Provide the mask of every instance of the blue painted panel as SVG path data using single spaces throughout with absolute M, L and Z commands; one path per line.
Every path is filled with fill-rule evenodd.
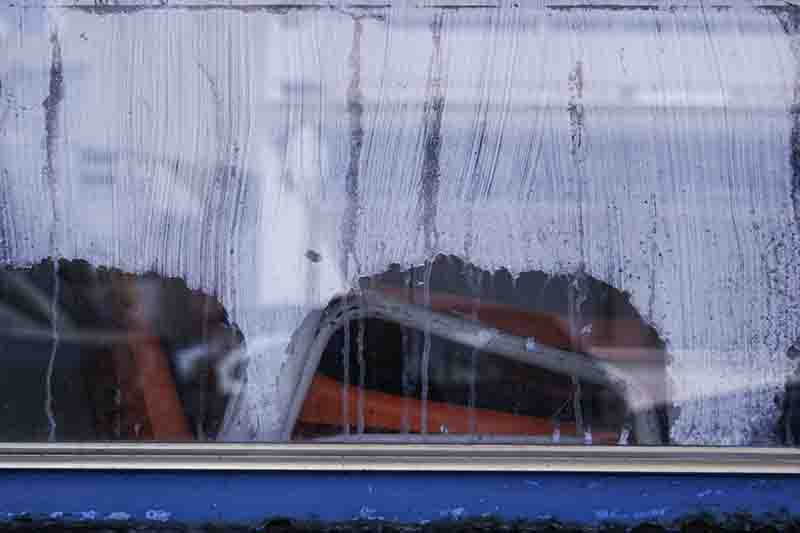
M 772 513 L 800 514 L 800 476 L 695 476 L 496 473 L 415 473 L 185 472 L 52 472 L 10 471 L 0 474 L 0 515 L 8 519 L 25 512 L 35 518 L 51 516 L 73 519 L 118 518 L 136 520 L 233 523 L 253 523 L 271 516 L 338 521 L 357 518 L 409 522 L 476 517 L 489 515 L 504 519 L 555 519 L 579 523 L 615 522 L 670 521 L 698 512 L 725 514 L 744 511 L 759 517 Z

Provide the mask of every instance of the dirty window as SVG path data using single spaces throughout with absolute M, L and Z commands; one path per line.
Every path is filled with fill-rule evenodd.
M 0 8 L 0 348 L 5 366 L 0 375 L 0 441 L 144 441 L 525 443 L 530 444 L 793 446 L 800 437 L 800 148 L 800 9 L 782 1 L 708 6 L 702 3 L 503 3 L 495 7 L 464 2 L 313 3 L 260 6 L 234 1 L 223 6 L 199 0 L 165 4 L 146 2 L 5 5 Z

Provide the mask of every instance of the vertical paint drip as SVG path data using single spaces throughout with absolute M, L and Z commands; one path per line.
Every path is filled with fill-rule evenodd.
M 497 50 L 497 32 L 499 25 L 494 19 L 491 23 L 492 30 L 489 34 L 490 47 L 488 53 L 483 54 L 483 63 L 481 67 L 481 90 L 471 129 L 472 136 L 470 154 L 473 159 L 469 165 L 464 165 L 464 172 L 460 179 L 460 187 L 466 201 L 466 229 L 464 235 L 464 257 L 469 261 L 472 257 L 472 250 L 475 245 L 476 234 L 480 234 L 480 230 L 476 231 L 474 227 L 475 205 L 482 193 L 488 193 L 488 189 L 483 191 L 483 185 L 486 181 L 481 165 L 484 155 L 484 145 L 490 136 L 489 127 L 490 96 L 493 90 L 491 80 L 491 69 L 494 64 Z
M 0 170 L 0 265 L 10 263 L 13 257 L 13 253 L 12 245 L 14 237 L 13 216 L 11 212 L 11 203 L 7 190 L 10 186 L 10 178 L 8 169 L 4 168 Z
M 471 166 L 465 165 L 463 174 L 460 179 L 462 191 L 465 196 L 467 208 L 466 230 L 464 237 L 464 257 L 469 261 L 472 255 L 472 249 L 475 245 L 474 214 L 475 204 L 479 196 L 483 177 L 480 169 L 484 146 L 487 136 L 489 104 L 489 70 L 494 59 L 496 42 L 495 32 L 498 25 L 492 23 L 491 44 L 491 53 L 485 54 L 482 69 L 482 89 L 471 130 L 472 132 L 471 153 L 475 155 Z
M 794 90 L 798 93 L 795 97 L 795 102 L 792 106 L 791 112 L 792 126 L 790 143 L 791 149 L 791 164 L 792 168 L 791 197 L 793 208 L 793 212 L 795 220 L 795 224 L 800 228 L 800 86 Z
M 0 264 L 10 263 L 12 258 L 11 239 L 13 235 L 12 217 L 10 213 L 11 205 L 7 190 L 10 186 L 10 178 L 8 168 L 2 168 L 0 171 Z M 4 111 L 0 115 L 0 130 L 3 130 L 7 119 L 10 113 L 10 106 L 6 106 Z M 2 80 L 0 78 L 0 99 L 4 99 L 4 94 Z
M 53 265 L 53 293 L 50 312 L 52 331 L 52 346 L 45 377 L 45 403 L 44 408 L 49 427 L 48 440 L 55 441 L 57 426 L 54 412 L 53 385 L 53 376 L 56 357 L 59 345 L 58 316 L 59 283 L 58 260 L 60 255 L 59 244 L 59 235 L 63 221 L 61 219 L 60 196 L 57 167 L 58 143 L 61 114 L 61 106 L 64 96 L 62 55 L 59 37 L 54 27 L 50 33 L 51 55 L 48 95 L 43 103 L 45 123 L 45 163 L 43 174 L 50 192 L 53 221 L 50 236 L 50 247 Z
M 347 281 L 350 277 L 349 261 L 352 256 L 355 261 L 355 245 L 360 208 L 359 173 L 363 135 L 362 116 L 363 110 L 360 73 L 362 24 L 360 19 L 354 18 L 352 41 L 348 62 L 351 77 L 346 96 L 346 104 L 349 117 L 350 139 L 348 170 L 345 179 L 346 207 L 341 229 L 341 246 L 342 250 L 340 268 Z M 341 399 L 342 429 L 345 436 L 351 433 L 351 415 L 350 411 L 351 371 L 350 367 L 351 351 L 351 328 L 349 320 L 343 328 L 344 340 L 341 352 L 343 371 Z M 357 338 L 358 364 L 360 372 L 359 381 L 360 386 L 364 372 L 363 355 L 363 338 L 362 334 L 363 321 L 359 321 L 359 337 Z M 363 386 L 358 390 L 357 421 L 357 432 L 363 433 Z M 315 216 L 312 223 L 316 232 L 319 217 Z M 317 251 L 321 245 L 314 242 Z M 313 206 L 314 215 L 316 215 L 316 206 Z
M 358 320 L 357 352 L 357 356 L 359 371 L 359 381 L 357 405 L 357 433 L 360 435 L 364 433 L 365 427 L 364 397 L 366 382 L 366 363 L 364 355 L 365 345 L 365 335 L 366 323 L 363 318 Z
M 429 257 L 438 249 L 438 232 L 436 226 L 440 180 L 440 157 L 442 140 L 441 131 L 444 102 L 444 91 L 442 79 L 441 43 L 442 15 L 437 14 L 431 24 L 431 30 L 433 49 L 429 67 L 424 110 L 424 118 L 423 131 L 424 139 L 422 173 L 420 186 L 421 224 L 423 232 L 425 253 Z
M 797 62 L 795 80 L 793 91 L 793 101 L 790 111 L 791 126 L 790 140 L 790 164 L 792 173 L 791 180 L 791 198 L 795 223 L 800 230 L 800 9 L 793 6 L 787 8 L 787 12 L 781 12 L 779 18 L 784 30 L 790 38 L 790 48 Z
M 227 204 L 233 206 L 230 221 L 230 232 L 228 237 L 230 245 L 226 247 L 224 267 L 220 266 L 214 270 L 215 282 L 214 286 L 220 290 L 224 285 L 229 292 L 232 306 L 238 307 L 238 292 L 236 283 L 227 283 L 223 274 L 222 267 L 229 272 L 235 271 L 237 264 L 241 261 L 239 250 L 241 241 L 240 234 L 242 227 L 242 221 L 245 215 L 245 199 L 248 187 L 248 173 L 242 170 L 248 158 L 249 144 L 249 139 L 247 134 L 237 140 L 235 131 L 237 126 L 235 122 L 229 121 L 227 129 L 228 139 L 226 147 L 227 160 L 225 167 L 226 179 L 223 183 L 227 191 L 234 189 L 234 200 Z M 238 32 L 229 24 L 226 29 L 227 33 L 227 63 L 229 67 L 237 63 L 236 52 L 234 40 Z M 234 98 L 229 94 L 228 101 L 228 118 L 234 117 L 246 121 L 250 121 L 250 113 L 237 114 L 233 105 Z M 318 283 L 314 282 L 311 286 L 313 293 L 310 298 L 312 302 L 316 302 L 316 292 L 318 292 Z M 233 72 L 228 71 L 228 78 L 233 80 Z M 230 80 L 227 84 L 230 92 L 232 84 Z M 249 131 L 249 123 L 243 130 Z M 309 269 L 316 275 L 316 269 Z M 242 65 L 247 63 L 240 59 Z M 312 228 L 316 229 L 312 222 Z
M 428 434 L 428 412 L 429 384 L 431 337 L 430 329 L 426 326 L 424 333 L 424 340 L 421 361 L 421 434 Z M 424 304 L 426 308 L 431 308 L 431 299 L 430 288 L 431 276 L 435 258 L 426 262 L 425 268 L 423 294 L 424 294 Z
M 581 274 L 586 265 L 586 243 L 584 223 L 584 179 L 583 164 L 585 156 L 585 111 L 583 101 L 584 75 L 582 61 L 578 60 L 569 76 L 568 83 L 570 94 L 567 108 L 569 119 L 569 127 L 570 137 L 569 148 L 574 167 L 576 184 L 577 230 L 580 257 L 576 279 L 569 287 L 568 306 L 570 336 L 571 342 L 576 343 L 581 330 L 580 317 L 580 307 L 586 297 L 582 292 Z M 591 440 L 584 423 L 583 397 L 581 384 L 576 376 L 572 376 L 573 394 L 573 407 L 577 434 Z
M 784 31 L 789 38 L 789 46 L 795 61 L 795 78 L 791 105 L 789 112 L 791 127 L 789 139 L 790 169 L 791 167 L 790 196 L 795 226 L 800 234 L 800 9 L 795 6 L 787 5 L 785 10 L 778 11 L 778 17 Z M 798 392 L 797 377 L 800 373 L 800 367 L 796 367 L 793 375 L 788 378 L 785 386 L 782 404 L 783 412 L 779 420 L 779 433 L 782 433 L 784 445 L 797 446 L 797 437 L 795 433 L 797 416 Z M 787 351 L 787 358 L 797 360 L 799 353 L 797 348 L 798 342 L 796 339 Z
M 511 49 L 509 53 L 509 63 L 504 70 L 504 78 L 502 96 L 502 109 L 494 152 L 484 186 L 486 197 L 491 197 L 504 144 L 504 137 L 507 132 L 507 121 L 511 112 L 512 91 L 519 46 L 520 25 L 512 20 L 500 19 L 497 24 L 510 28 L 515 28 L 511 30 L 513 37 L 511 43 Z M 526 170 L 524 175 L 528 175 Z
M 658 258 L 659 254 L 658 239 L 657 239 L 659 223 L 658 218 L 657 200 L 654 192 L 650 198 L 652 216 L 651 217 L 650 261 L 649 295 L 648 302 L 648 318 L 651 323 L 655 323 L 657 273 L 657 267 L 660 266 Z
M 341 400 L 343 433 L 346 435 L 350 434 L 349 394 L 350 378 L 350 325 L 348 321 L 343 328 L 344 338 L 343 347 L 341 353 L 342 358 L 343 372 Z
M 62 225 L 60 202 L 60 188 L 57 165 L 59 132 L 61 128 L 61 106 L 64 98 L 63 85 L 63 74 L 62 55 L 59 37 L 55 27 L 50 34 L 51 54 L 51 64 L 49 74 L 49 84 L 48 95 L 43 102 L 45 125 L 45 165 L 43 169 L 43 176 L 50 191 L 51 199 L 51 206 L 53 219 L 50 236 L 50 251 L 55 260 L 59 254 L 59 247 L 58 236 Z
M 240 242 L 239 235 L 243 214 L 247 184 L 247 173 L 238 171 L 238 160 L 240 149 L 234 142 L 230 164 L 227 168 L 229 183 L 234 183 L 236 188 L 230 229 L 228 252 L 226 256 L 228 264 L 227 272 L 235 271 L 235 266 L 240 260 L 238 251 Z M 215 272 L 216 281 L 214 286 L 220 288 L 227 285 L 230 292 L 230 297 L 235 307 L 238 300 L 238 296 L 235 283 L 226 283 L 219 267 Z M 312 302 L 317 302 L 318 284 L 315 276 L 314 281 L 310 286 L 312 293 L 310 297 Z M 316 277 L 317 273 L 316 269 L 311 269 Z
M 61 107 L 64 96 L 63 83 L 64 85 L 61 45 L 57 32 L 54 28 L 50 35 L 51 53 L 51 64 L 49 74 L 49 86 L 48 95 L 43 102 L 45 125 L 45 165 L 43 169 L 43 176 L 51 192 L 51 198 L 53 213 L 53 230 L 51 234 L 51 245 L 55 245 L 56 238 L 61 215 L 58 203 L 59 199 L 57 169 L 58 142 L 61 125 Z
M 569 148 L 575 171 L 574 179 L 577 183 L 576 197 L 577 207 L 577 231 L 580 254 L 580 263 L 579 268 L 583 268 L 586 261 L 586 249 L 584 219 L 584 204 L 585 200 L 583 163 L 585 158 L 585 112 L 583 100 L 584 77 L 583 64 L 579 59 L 569 77 L 569 84 L 570 96 L 567 108 L 569 117 L 570 139 Z
M 738 225 L 737 208 L 734 192 L 739 189 L 736 180 L 735 143 L 735 129 L 731 128 L 729 117 L 729 100 L 727 86 L 723 73 L 721 57 L 716 44 L 704 3 L 700 3 L 699 6 L 706 38 L 712 55 L 712 64 L 718 84 L 722 103 L 721 107 L 723 131 L 727 132 L 730 137 L 724 145 L 724 153 L 721 160 L 726 162 L 729 166 L 724 171 L 724 177 L 726 182 L 728 203 L 728 211 L 731 229 L 737 246 L 737 259 L 738 277 L 746 271 L 744 250 Z
M 587 298 L 584 283 L 582 283 L 582 271 L 579 271 L 574 281 L 569 284 L 568 293 L 568 308 L 569 332 L 571 343 L 576 345 L 579 338 L 582 327 L 581 320 L 581 307 Z M 575 375 L 570 378 L 573 386 L 573 406 L 577 435 L 583 434 L 585 439 L 587 435 L 587 427 L 584 421 L 584 410 L 582 389 L 581 384 Z
M 440 12 L 434 18 L 431 24 L 432 53 L 429 65 L 424 111 L 423 128 L 424 145 L 419 197 L 421 208 L 421 217 L 420 224 L 423 232 L 425 253 L 429 258 L 425 265 L 424 282 L 424 305 L 430 309 L 431 304 L 430 285 L 432 271 L 438 246 L 438 232 L 436 228 L 440 182 L 441 127 L 444 102 L 444 90 L 442 82 L 441 35 L 443 17 Z M 430 330 L 425 328 L 421 364 L 421 434 L 428 434 L 428 410 L 431 339 Z
M 44 407 L 49 426 L 48 441 L 53 442 L 56 440 L 57 425 L 54 412 L 53 381 L 54 369 L 57 351 L 59 346 L 58 313 L 58 303 L 60 290 L 59 269 L 59 263 L 57 259 L 53 259 L 53 293 L 50 312 L 51 328 L 51 350 L 45 377 L 45 405 Z
M 212 263 L 213 274 L 218 271 L 215 254 L 211 252 L 217 244 L 216 234 L 218 227 L 214 216 L 219 212 L 215 207 L 215 203 L 221 203 L 222 194 L 225 184 L 225 176 L 227 172 L 227 165 L 223 158 L 230 140 L 224 133 L 226 126 L 226 120 L 225 99 L 222 94 L 216 77 L 209 70 L 202 61 L 198 61 L 197 66 L 206 81 L 211 98 L 211 104 L 214 110 L 214 131 L 215 145 L 214 149 L 216 160 L 213 173 L 209 182 L 209 188 L 203 195 L 204 200 L 202 221 L 202 225 L 205 238 L 200 243 L 200 256 Z M 176 162 L 173 168 L 174 179 L 180 179 L 181 173 L 180 163 Z M 203 277 L 207 286 L 218 287 L 217 281 Z M 168 253 L 166 247 L 170 246 L 170 239 L 166 233 L 164 243 L 165 248 L 164 252 Z
M 349 271 L 351 257 L 357 271 L 361 271 L 355 249 L 361 208 L 360 191 L 360 165 L 364 134 L 363 125 L 363 96 L 361 88 L 361 42 L 363 29 L 361 18 L 354 18 L 352 45 L 348 61 L 351 76 L 347 92 L 347 108 L 349 116 L 350 142 L 348 167 L 345 184 L 346 204 L 342 229 L 342 260 L 341 269 L 347 281 L 353 273 Z
M 582 61 L 578 60 L 570 74 L 568 79 L 570 95 L 567 108 L 569 117 L 570 135 L 570 154 L 577 162 L 582 160 L 582 151 L 584 147 L 584 128 L 585 110 L 582 102 L 584 82 L 583 65 Z

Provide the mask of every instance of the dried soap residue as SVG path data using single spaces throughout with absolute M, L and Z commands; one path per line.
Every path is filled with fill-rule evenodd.
M 283 419 L 300 368 L 285 348 L 304 317 L 350 286 L 353 276 L 384 272 L 390 264 L 422 265 L 438 253 L 459 255 L 483 270 L 584 272 L 626 292 L 668 343 L 671 400 L 680 413 L 671 421 L 671 441 L 682 444 L 768 443 L 779 415 L 773 399 L 793 370 L 785 351 L 800 334 L 800 240 L 796 218 L 796 139 L 797 33 L 784 12 L 745 7 L 701 10 L 692 6 L 674 10 L 431 9 L 387 8 L 379 18 L 331 10 L 143 10 L 123 14 L 63 9 L 58 18 L 64 95 L 55 117 L 40 107 L 49 92 L 52 46 L 41 24 L 9 24 L 0 65 L 3 95 L 17 95 L 20 112 L 0 125 L 3 212 L 2 261 L 24 266 L 55 254 L 136 272 L 154 270 L 219 296 L 250 345 L 247 382 L 225 425 L 226 438 L 281 439 Z M 34 7 L 19 17 L 43 16 Z

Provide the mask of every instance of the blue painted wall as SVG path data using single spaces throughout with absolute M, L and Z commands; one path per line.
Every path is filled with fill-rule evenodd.
M 0 517 L 10 519 L 25 513 L 35 518 L 50 517 L 97 520 L 108 518 L 181 522 L 254 523 L 271 516 L 338 521 L 360 518 L 407 522 L 476 517 L 489 515 L 504 519 L 555 519 L 579 523 L 660 521 L 667 522 L 698 512 L 710 512 L 718 515 L 744 511 L 761 518 L 774 512 L 800 516 L 800 476 L 696 476 L 497 473 L 318 473 L 284 472 L 70 472 L 7 471 L 0 474 Z

